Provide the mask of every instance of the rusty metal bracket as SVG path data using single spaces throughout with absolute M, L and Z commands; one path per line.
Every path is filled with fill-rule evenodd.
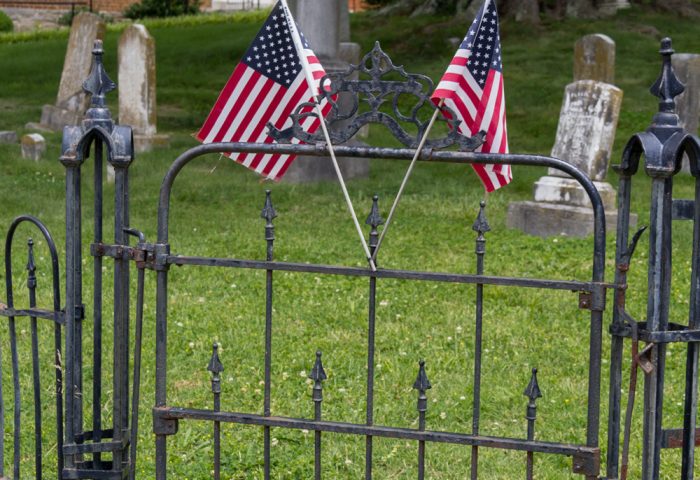
M 572 456 L 572 473 L 579 474 L 586 476 L 588 478 L 596 478 L 600 472 L 600 452 L 598 451 L 593 455 L 585 454 L 580 454 Z
M 153 431 L 155 435 L 175 435 L 178 431 L 179 421 L 175 418 L 166 418 L 167 413 L 167 409 L 156 407 L 153 410 Z
M 634 358 L 635 361 L 644 372 L 647 375 L 651 374 L 654 371 L 655 367 L 651 359 L 651 353 L 656 344 L 652 343 L 648 343 Z

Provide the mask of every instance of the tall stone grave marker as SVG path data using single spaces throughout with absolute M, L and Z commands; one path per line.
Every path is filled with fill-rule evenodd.
M 294 0 L 289 2 L 292 13 L 301 30 L 328 73 L 343 71 L 348 67 L 348 63 L 359 63 L 360 57 L 358 45 L 342 41 L 349 38 L 349 18 L 346 14 L 347 10 L 347 0 Z M 284 180 L 298 183 L 325 180 L 334 181 L 337 177 L 330 158 L 298 156 L 288 169 Z M 367 177 L 369 173 L 369 159 L 339 157 L 338 162 L 344 179 L 361 178 Z M 345 94 L 341 94 L 338 100 L 341 111 L 348 98 Z M 342 24 L 348 22 L 347 27 Z
M 614 84 L 615 62 L 615 42 L 609 37 L 602 34 L 591 34 L 583 37 L 575 43 L 574 52 L 574 81 L 581 80 L 593 80 L 610 84 Z
M 83 82 L 90 72 L 92 57 L 91 52 L 95 40 L 104 38 L 105 26 L 104 21 L 97 15 L 87 12 L 81 12 L 73 18 L 56 104 L 43 106 L 40 124 L 28 124 L 27 128 L 40 128 L 54 130 L 60 130 L 66 125 L 76 125 L 80 123 L 88 106 L 88 98 L 82 87 Z
M 608 167 L 623 95 L 620 89 L 610 84 L 588 80 L 579 80 L 566 87 L 555 143 L 551 155 L 576 166 L 592 179 L 602 198 L 606 213 L 606 221 L 610 229 L 615 227 L 617 219 L 615 190 L 605 180 Z M 585 236 L 593 233 L 593 212 L 587 194 L 577 181 L 557 169 L 550 169 L 547 176 L 541 177 L 534 185 L 534 201 L 511 203 L 509 207 L 507 224 L 512 228 L 518 228 L 532 235 L 547 236 L 562 234 L 572 236 Z M 633 218 L 630 223 L 637 223 Z
M 676 113 L 678 114 L 680 126 L 684 128 L 689 133 L 698 135 L 698 131 L 700 116 L 700 55 L 696 54 L 682 53 L 677 53 L 672 55 L 672 66 L 678 78 L 685 86 L 685 91 L 675 98 L 676 106 Z M 687 154 L 684 154 L 682 171 L 688 173 L 690 172 Z
M 685 85 L 685 91 L 676 97 L 676 111 L 679 116 L 680 124 L 687 132 L 697 135 L 700 117 L 700 54 L 677 53 L 672 56 L 672 66 L 679 80 Z
M 119 41 L 118 54 L 119 124 L 132 126 L 134 134 L 134 145 L 137 152 L 149 151 L 156 146 L 167 146 L 169 142 L 169 135 L 157 134 L 156 123 L 156 76 L 155 41 L 142 24 L 131 24 L 123 33 Z

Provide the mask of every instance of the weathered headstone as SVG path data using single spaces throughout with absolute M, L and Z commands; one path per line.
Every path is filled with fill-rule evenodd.
M 169 135 L 157 134 L 156 121 L 156 77 L 155 42 L 148 32 L 145 26 L 138 24 L 133 24 L 124 30 L 119 42 L 118 55 L 119 123 L 123 125 L 130 125 L 134 133 L 134 147 L 137 152 L 142 152 L 150 150 L 155 146 L 169 146 Z
M 292 13 L 301 30 L 328 73 L 332 73 L 346 70 L 349 63 L 358 64 L 361 58 L 359 45 L 348 42 L 342 42 L 343 38 L 349 38 L 349 22 L 346 31 L 342 23 L 350 20 L 344 14 L 347 9 L 347 0 L 295 0 L 289 3 Z M 299 156 L 290 166 L 284 178 L 287 181 L 299 183 L 326 180 L 335 180 L 337 176 L 330 159 L 321 159 L 314 157 Z M 369 173 L 369 159 L 339 157 L 338 160 L 344 179 L 367 177 Z M 337 101 L 342 112 L 347 110 L 343 107 L 350 100 L 347 94 L 341 94 Z
M 21 154 L 23 158 L 39 161 L 42 158 L 46 151 L 46 142 L 43 136 L 37 133 L 24 135 L 21 140 Z
M 700 117 L 700 54 L 677 53 L 672 56 L 672 66 L 678 78 L 685 86 L 685 91 L 675 98 L 676 108 L 676 112 L 679 116 L 680 126 L 690 133 L 697 135 Z
M 615 227 L 617 219 L 615 189 L 605 181 L 622 100 L 622 91 L 613 85 L 589 80 L 575 82 L 567 86 L 554 145 L 551 155 L 579 168 L 593 181 L 601 196 L 606 212 L 606 221 L 609 227 Z M 534 202 L 519 202 L 510 204 L 508 214 L 508 225 L 512 228 L 518 228 L 530 234 L 544 236 L 563 234 L 571 236 L 586 236 L 593 232 L 593 214 L 588 196 L 578 182 L 557 169 L 549 169 L 548 174 L 537 181 L 534 187 Z
M 76 125 L 80 123 L 88 106 L 88 98 L 82 89 L 83 82 L 87 77 L 90 71 L 92 59 L 91 51 L 95 40 L 103 38 L 105 30 L 105 23 L 98 15 L 87 12 L 80 12 L 73 20 L 60 83 L 57 98 L 55 105 L 44 105 L 39 127 L 52 130 L 60 130 L 66 125 Z M 32 128 L 33 124 L 28 124 L 27 128 Z
M 608 1 L 603 1 L 598 4 L 598 10 L 601 14 L 606 15 L 615 15 L 618 10 L 629 8 L 631 6 L 628 0 L 606 0 Z
M 615 66 L 615 42 L 608 36 L 601 34 L 591 34 L 583 37 L 576 42 L 574 49 L 574 81 L 583 80 L 592 80 L 605 83 L 614 84 Z
M 675 98 L 676 112 L 679 117 L 679 124 L 688 132 L 692 134 L 698 134 L 698 129 L 700 117 L 700 54 L 677 53 L 672 55 L 672 66 L 678 78 L 685 86 L 685 91 Z M 690 172 L 688 157 L 684 154 L 682 171 L 686 173 Z
M 16 132 L 14 131 L 0 131 L 0 143 L 10 143 L 10 144 L 19 142 L 18 141 L 18 137 Z

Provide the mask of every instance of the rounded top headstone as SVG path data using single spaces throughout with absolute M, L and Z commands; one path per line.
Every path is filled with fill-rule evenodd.
M 583 80 L 592 80 L 612 84 L 614 83 L 615 65 L 615 43 L 611 38 L 606 35 L 600 34 L 590 34 L 581 38 L 576 42 L 574 50 L 574 81 Z

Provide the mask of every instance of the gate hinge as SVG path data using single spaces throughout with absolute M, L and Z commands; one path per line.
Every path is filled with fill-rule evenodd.
M 606 291 L 604 285 L 594 284 L 595 290 L 591 291 L 579 291 L 579 308 L 594 311 L 604 311 L 606 304 Z
M 165 417 L 166 411 L 161 408 L 155 407 L 153 410 L 153 432 L 157 435 L 173 435 L 177 433 L 178 429 L 178 419 Z
M 592 453 L 588 452 L 575 454 L 572 459 L 572 473 L 584 475 L 588 478 L 596 478 L 600 472 L 600 454 L 599 450 Z

